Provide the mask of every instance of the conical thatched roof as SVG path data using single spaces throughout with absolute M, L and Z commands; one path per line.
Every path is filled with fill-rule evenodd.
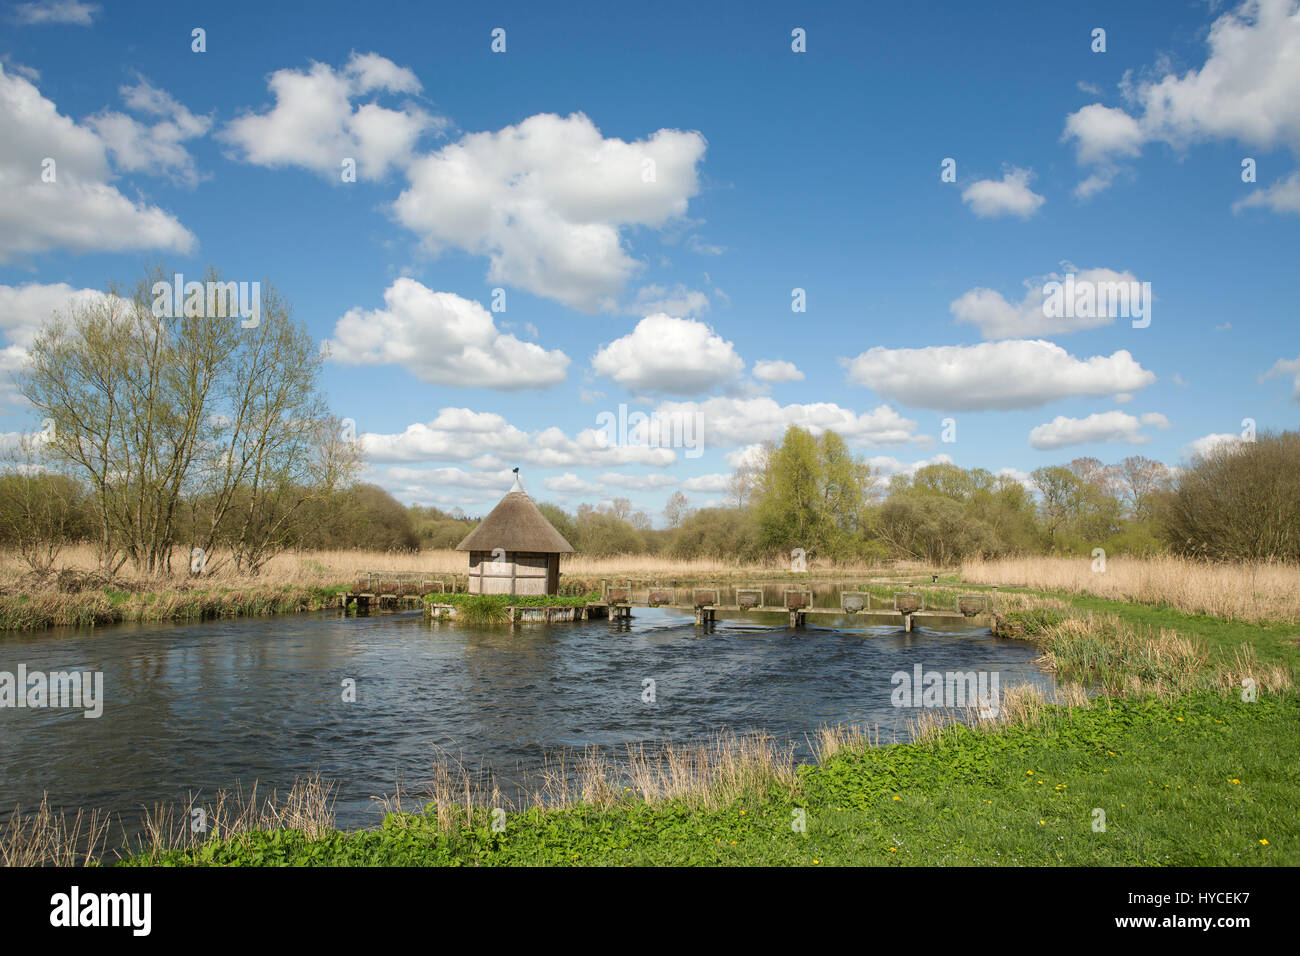
M 517 477 L 515 485 L 489 514 L 456 548 L 462 551 L 491 551 L 497 547 L 510 552 L 569 553 L 575 550 L 548 521 L 524 491 Z

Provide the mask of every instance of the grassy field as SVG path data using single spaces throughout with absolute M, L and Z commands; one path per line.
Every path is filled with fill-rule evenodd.
M 952 726 L 919 742 L 875 749 L 850 743 L 793 773 L 720 779 L 688 796 L 648 801 L 635 792 L 595 795 L 587 802 L 502 816 L 495 831 L 490 808 L 388 814 L 382 829 L 358 832 L 282 830 L 245 833 L 184 850 L 145 853 L 128 861 L 135 865 L 1042 865 L 1300 865 L 1300 820 L 1293 811 L 1300 764 L 1300 702 L 1291 694 L 1262 696 L 1255 704 L 1205 692 L 1169 701 L 1103 699 L 1090 706 L 1040 708 L 1022 723 L 991 731 Z

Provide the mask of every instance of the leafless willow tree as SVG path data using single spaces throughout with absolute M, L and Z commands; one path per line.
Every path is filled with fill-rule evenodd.
M 681 491 L 677 490 L 670 496 L 664 510 L 665 517 L 668 528 L 678 528 L 690 511 L 689 501 Z
M 727 489 L 728 498 L 734 507 L 741 508 L 748 506 L 754 498 L 763 475 L 767 473 L 770 459 L 776 448 L 776 443 L 769 438 L 754 448 L 747 461 L 742 460 L 728 478 Z
M 1163 463 L 1140 455 L 1127 457 L 1120 463 L 1111 467 L 1114 485 L 1131 515 L 1139 519 L 1147 519 L 1150 515 L 1153 496 L 1169 487 L 1171 479 L 1169 469 Z
M 322 358 L 319 348 L 273 287 L 263 282 L 259 321 L 251 328 L 210 296 L 202 307 L 178 316 L 155 315 L 153 285 L 171 277 L 155 267 L 127 294 L 114 287 L 102 301 L 72 306 L 37 334 L 21 384 L 23 393 L 50 425 L 50 454 L 90 483 L 96 502 L 101 565 L 114 572 L 129 560 L 141 574 L 169 569 L 184 508 L 192 509 L 190 525 L 203 529 L 195 544 L 209 552 L 228 545 L 239 568 L 254 572 L 287 540 L 283 529 L 302 503 L 355 475 L 357 454 L 325 433 L 334 428 L 318 384 Z M 210 269 L 205 281 L 218 284 L 222 278 Z

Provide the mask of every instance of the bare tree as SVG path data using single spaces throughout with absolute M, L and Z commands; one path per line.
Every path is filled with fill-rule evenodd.
M 186 501 L 205 552 L 228 544 L 238 567 L 253 572 L 289 540 L 289 524 L 304 502 L 355 474 L 357 457 L 321 431 L 337 429 L 317 384 L 323 356 L 304 326 L 293 321 L 290 308 L 269 283 L 264 283 L 258 322 L 249 328 L 225 308 L 213 308 L 213 297 L 194 309 L 187 300 L 181 315 L 155 314 L 154 283 L 168 281 L 166 271 L 155 267 L 126 298 L 115 287 L 103 301 L 72 306 L 67 316 L 57 316 L 36 337 L 21 385 L 27 398 L 52 424 L 51 453 L 87 478 L 94 493 L 99 524 L 100 563 L 114 572 L 127 559 L 143 574 L 168 570 Z M 209 269 L 206 289 L 222 284 L 219 275 Z
M 669 528 L 675 528 L 679 526 L 689 512 L 689 501 L 681 491 L 677 489 L 669 499 L 664 510 L 665 519 Z
M 1149 518 L 1152 495 L 1168 487 L 1170 480 L 1169 469 L 1161 462 L 1141 456 L 1130 456 L 1111 468 L 1115 486 L 1132 516 L 1141 519 Z
M 1032 471 L 1033 482 L 1041 498 L 1040 508 L 1048 535 L 1049 547 L 1056 544 L 1056 533 L 1076 509 L 1081 481 L 1072 469 L 1060 466 L 1045 466 Z
M 728 494 L 735 507 L 744 507 L 751 503 L 757 492 L 762 479 L 769 471 L 769 461 L 777 446 L 775 442 L 769 439 L 756 446 L 746 461 L 739 463 L 728 481 Z
M 114 571 L 128 558 L 140 572 L 161 571 L 169 554 L 177 508 L 200 438 L 204 407 L 231 341 L 221 328 L 201 317 L 164 318 L 153 316 L 149 288 L 157 273 L 146 277 L 128 299 L 114 286 L 104 300 L 72 307 L 66 316 L 57 316 L 35 338 L 21 383 L 24 395 L 52 425 L 51 453 L 86 474 L 95 494 L 100 526 L 100 563 Z

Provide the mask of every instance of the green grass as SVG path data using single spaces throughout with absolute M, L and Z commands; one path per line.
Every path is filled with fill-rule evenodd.
M 582 606 L 601 597 L 598 591 L 579 596 L 567 595 L 487 595 L 460 593 L 435 593 L 424 596 L 424 602 L 431 604 L 451 604 L 457 608 L 457 621 L 464 624 L 477 625 L 503 624 L 510 622 L 508 607 L 567 607 Z
M 1297 865 L 1300 861 L 1300 818 L 1293 812 L 1300 765 L 1300 701 L 1293 695 L 1263 697 L 1253 704 L 1205 693 L 1168 701 L 1099 699 L 1091 708 L 1048 708 L 1036 725 L 991 731 L 952 727 L 935 741 L 844 753 L 800 770 L 795 795 L 774 786 L 716 811 L 677 802 L 648 805 L 632 798 L 606 809 L 583 806 L 510 815 L 504 833 L 491 832 L 487 809 L 477 811 L 475 822 L 443 833 L 430 814 L 391 814 L 380 830 L 332 833 L 313 842 L 297 831 L 259 833 L 165 855 L 164 864 L 273 865 Z M 1095 809 L 1105 811 L 1105 832 L 1094 832 Z M 796 811 L 803 811 L 807 831 L 795 832 Z

